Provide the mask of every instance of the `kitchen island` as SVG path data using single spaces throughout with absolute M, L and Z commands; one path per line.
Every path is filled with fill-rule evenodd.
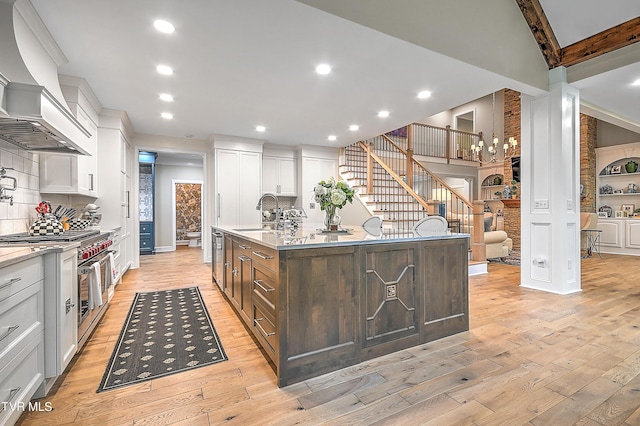
M 384 233 L 378 236 L 367 234 L 358 226 L 348 233 L 324 234 L 312 225 L 305 225 L 294 231 L 215 228 L 224 235 L 223 291 L 239 316 L 251 331 L 275 366 L 278 386 L 284 386 L 383 355 L 469 330 L 468 275 L 467 263 L 469 235 L 443 233 L 424 236 Z

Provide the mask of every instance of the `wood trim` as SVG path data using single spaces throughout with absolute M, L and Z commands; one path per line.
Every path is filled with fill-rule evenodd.
M 562 50 L 562 59 L 560 65 L 568 67 L 627 46 L 640 41 L 640 16 L 621 24 L 603 31 L 590 37 L 565 47 Z
M 521 199 L 500 199 L 504 205 L 505 207 L 512 208 L 520 208 Z
M 562 65 L 562 50 L 549 23 L 543 10 L 538 0 L 516 0 L 517 3 L 546 61 L 549 69 Z

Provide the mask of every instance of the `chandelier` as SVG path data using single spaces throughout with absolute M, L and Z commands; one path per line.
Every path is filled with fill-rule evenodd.
M 510 137 L 503 145 L 503 156 L 499 161 L 498 156 L 498 152 L 500 143 L 495 134 L 495 92 L 493 93 L 492 114 L 492 143 L 487 145 L 485 143 L 481 134 L 477 145 L 473 144 L 471 146 L 472 155 L 474 160 L 481 162 L 489 162 L 494 163 L 506 161 L 514 157 L 517 152 L 518 141 L 514 137 Z

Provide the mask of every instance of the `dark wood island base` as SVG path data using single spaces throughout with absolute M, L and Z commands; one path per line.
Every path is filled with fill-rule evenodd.
M 469 330 L 468 269 L 468 235 L 428 239 L 410 238 L 400 241 L 364 241 L 352 244 L 346 243 L 288 246 L 259 243 L 257 239 L 223 230 L 225 241 L 225 293 L 238 315 L 252 331 L 276 366 L 277 384 L 281 387 L 403 349 Z

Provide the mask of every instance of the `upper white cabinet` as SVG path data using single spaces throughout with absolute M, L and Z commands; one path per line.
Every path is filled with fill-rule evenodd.
M 215 186 L 216 190 L 215 209 L 216 224 L 220 226 L 259 226 L 261 222 L 260 212 L 255 208 L 261 196 L 261 153 L 241 150 L 223 149 L 215 149 Z
M 597 197 L 597 211 L 606 211 L 611 216 L 598 219 L 598 228 L 602 231 L 600 240 L 602 252 L 620 254 L 640 255 L 640 219 L 627 217 L 629 213 L 633 214 L 634 210 L 640 208 L 640 143 L 633 143 L 596 149 Z
M 44 153 L 40 154 L 40 192 L 55 194 L 74 194 L 98 197 L 98 189 L 97 128 L 98 116 L 96 110 L 101 108 L 90 89 L 84 80 L 61 76 L 61 86 L 70 110 L 82 126 L 86 128 L 91 135 L 87 140 L 75 141 L 91 155 L 81 155 Z
M 119 283 L 119 278 L 132 265 L 134 256 L 133 242 L 134 236 L 132 232 L 134 222 L 131 209 L 132 193 L 133 149 L 128 141 L 128 135 L 133 133 L 131 125 L 125 112 L 113 110 L 103 110 L 100 119 L 98 134 L 98 156 L 100 160 L 98 167 L 98 171 L 103 184 L 100 188 L 99 198 L 96 202 L 102 214 L 101 227 L 106 230 L 116 230 L 113 236 L 116 268 L 118 275 L 115 283 Z
M 263 155 L 262 162 L 262 177 L 263 193 L 271 193 L 284 196 L 297 196 L 296 162 L 295 158 L 279 157 L 275 156 Z

